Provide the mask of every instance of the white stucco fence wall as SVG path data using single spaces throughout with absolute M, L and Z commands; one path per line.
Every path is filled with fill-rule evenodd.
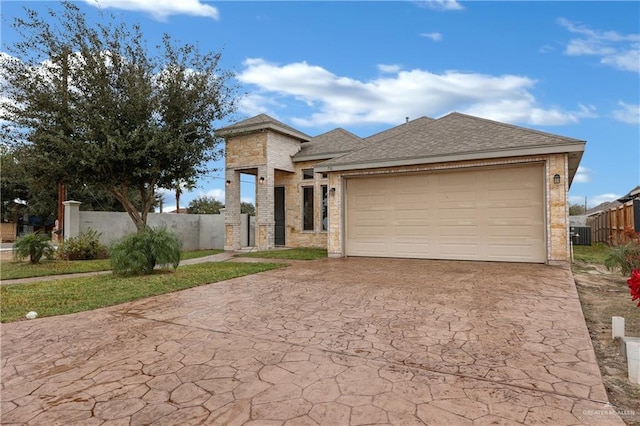
M 185 214 L 163 213 L 150 213 L 147 218 L 147 225 L 153 228 L 165 226 L 169 231 L 176 233 L 182 240 L 184 251 L 195 250 L 224 249 L 225 237 L 224 209 L 220 214 Z M 127 235 L 136 232 L 136 227 L 127 213 L 119 212 L 80 211 L 80 201 L 64 201 L 65 211 L 64 238 L 76 237 L 81 233 L 85 233 L 92 230 L 99 234 L 100 243 L 108 245 Z M 243 247 L 255 245 L 255 235 L 253 227 L 255 226 L 255 218 L 242 213 L 241 219 L 247 229 L 244 234 Z
M 147 225 L 153 228 L 163 226 L 176 234 L 183 240 L 183 250 L 223 249 L 224 245 L 224 214 L 209 214 L 203 215 L 163 213 L 150 213 L 147 220 Z M 127 213 L 113 212 L 79 211 L 79 232 L 81 233 L 93 230 L 100 234 L 100 241 L 104 244 L 108 245 L 121 238 L 136 231 L 135 225 Z M 70 225 L 65 223 L 65 228 Z

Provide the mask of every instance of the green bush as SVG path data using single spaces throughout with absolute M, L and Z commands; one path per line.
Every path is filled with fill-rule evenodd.
M 95 231 L 90 229 L 85 233 L 81 233 L 78 237 L 74 237 L 65 239 L 58 249 L 58 257 L 65 260 L 82 260 L 105 259 L 108 257 L 108 251 L 106 246 L 99 242 L 99 234 Z
M 179 265 L 181 254 L 182 243 L 177 235 L 163 227 L 154 229 L 148 228 L 140 232 L 127 236 L 112 246 L 110 251 L 111 265 L 114 273 L 124 275 L 142 275 L 151 274 L 156 266 L 163 268 L 171 267 L 175 270 Z
M 611 250 L 609 255 L 605 260 L 605 266 L 610 270 L 614 270 L 619 269 L 622 275 L 629 276 L 634 269 L 640 269 L 640 243 L 637 241 L 631 241 L 626 244 L 615 247 Z
M 14 258 L 20 261 L 27 257 L 30 259 L 30 263 L 35 264 L 39 262 L 43 256 L 50 259 L 54 256 L 54 249 L 48 236 L 38 233 L 32 233 L 18 238 L 14 246 Z

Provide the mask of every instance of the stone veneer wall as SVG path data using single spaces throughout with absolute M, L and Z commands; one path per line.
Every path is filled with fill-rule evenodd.
M 285 222 L 286 228 L 285 241 L 286 247 L 327 247 L 327 231 L 322 231 L 322 194 L 321 189 L 322 185 L 328 185 L 328 179 L 322 179 L 321 174 L 316 173 L 314 180 L 302 180 L 302 170 L 314 167 L 320 161 L 310 161 L 306 162 L 294 163 L 295 171 L 291 173 L 276 170 L 275 178 L 275 186 L 285 186 L 285 207 L 286 211 Z M 308 186 L 314 186 L 314 231 L 302 231 L 302 188 Z
M 546 226 L 547 258 L 549 262 L 565 262 L 570 260 L 568 230 L 568 206 L 567 202 L 568 180 L 568 159 L 566 154 L 546 155 L 485 160 L 440 163 L 436 164 L 335 172 L 329 173 L 329 186 L 336 188 L 335 194 L 329 196 L 329 229 L 327 243 L 329 257 L 345 257 L 344 248 L 344 187 L 344 179 L 353 176 L 380 175 L 395 173 L 444 170 L 453 169 L 461 169 L 469 167 L 487 167 L 501 165 L 513 165 L 540 162 L 545 164 L 545 194 L 548 208 L 545 216 Z M 561 184 L 557 185 L 553 184 L 553 177 L 557 172 L 561 177 Z
M 225 179 L 230 182 L 225 188 L 225 250 L 234 250 L 240 248 L 241 243 L 240 232 L 240 170 L 253 168 L 258 170 L 260 166 L 266 167 L 267 157 L 267 132 L 256 132 L 250 134 L 234 136 L 228 139 L 225 144 Z M 262 241 L 262 237 L 256 228 L 256 244 Z M 256 205 L 258 200 L 256 197 Z
M 256 167 L 259 165 L 266 164 L 267 154 L 267 132 L 259 132 L 231 137 L 226 143 L 225 156 L 225 162 L 226 168 L 247 168 Z
M 548 260 L 551 262 L 564 262 L 570 260 L 570 245 L 568 228 L 569 226 L 569 214 L 568 191 L 569 187 L 568 174 L 568 156 L 564 154 L 549 155 L 547 163 L 547 203 L 549 207 L 547 215 L 548 231 L 549 238 L 547 242 L 548 250 Z M 553 176 L 558 173 L 561 178 L 560 184 L 553 184 Z

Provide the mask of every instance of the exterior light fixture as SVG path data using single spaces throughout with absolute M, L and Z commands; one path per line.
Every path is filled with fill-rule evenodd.
M 559 174 L 555 174 L 553 177 L 553 180 L 554 184 L 560 184 L 561 178 Z
M 336 189 L 337 188 L 334 187 L 330 188 L 330 191 L 331 195 L 334 195 L 336 191 Z
M 231 182 L 231 180 L 226 180 L 226 185 L 229 186 L 230 186 Z
M 260 177 L 259 179 L 259 183 L 262 184 L 266 183 L 265 182 L 265 178 L 264 177 Z

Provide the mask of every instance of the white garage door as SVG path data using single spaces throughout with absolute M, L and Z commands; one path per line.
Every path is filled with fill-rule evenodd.
M 397 257 L 414 258 L 536 262 L 546 262 L 544 214 L 543 165 L 524 166 L 422 174 L 388 175 L 381 177 L 353 178 L 346 180 L 346 251 L 348 256 Z

